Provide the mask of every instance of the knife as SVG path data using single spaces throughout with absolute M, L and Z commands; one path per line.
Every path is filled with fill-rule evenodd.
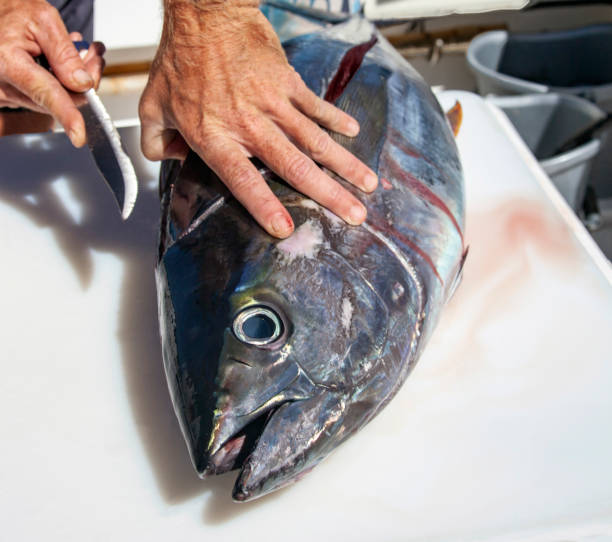
M 88 145 L 96 165 L 107 185 L 110 189 L 119 207 L 122 218 L 126 220 L 131 213 L 136 200 L 138 189 L 137 179 L 134 167 L 124 149 L 119 135 L 104 105 L 93 87 L 83 94 L 85 99 L 77 107 L 84 118 Z M 87 41 L 74 41 L 74 45 L 83 57 L 90 45 Z M 36 61 L 42 66 L 49 69 L 48 59 L 39 56 Z

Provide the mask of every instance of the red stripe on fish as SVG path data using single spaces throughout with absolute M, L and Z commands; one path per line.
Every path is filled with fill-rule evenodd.
M 328 87 L 324 99 L 329 102 L 334 103 L 340 96 L 350 81 L 361 65 L 366 54 L 377 42 L 377 37 L 373 34 L 369 41 L 353 47 L 346 52 L 334 77 Z
M 403 153 L 414 158 L 421 159 L 438 171 L 438 172 L 443 178 L 448 179 L 448 177 L 444 170 L 435 163 L 430 160 L 424 155 L 405 142 L 405 137 L 395 130 L 391 130 L 389 136 L 390 142 L 394 145 Z
M 421 256 L 426 263 L 430 266 L 435 275 L 443 286 L 444 282 L 439 274 L 437 269 L 433 261 L 429 255 L 415 243 L 407 237 L 396 231 L 393 235 L 399 239 L 402 243 L 409 247 Z
M 409 238 L 398 231 L 388 226 L 384 227 L 385 222 L 376 214 L 371 209 L 368 213 L 368 217 L 367 224 L 375 231 L 386 236 L 390 236 L 416 252 L 430 267 L 435 275 L 442 285 L 445 283 L 439 274 L 437 269 L 432 259 L 425 251 Z
M 386 164 L 392 176 L 405 184 L 412 190 L 430 204 L 438 208 L 448 216 L 463 241 L 463 234 L 453 214 L 444 202 L 422 181 L 402 169 L 397 162 L 390 157 L 387 157 Z

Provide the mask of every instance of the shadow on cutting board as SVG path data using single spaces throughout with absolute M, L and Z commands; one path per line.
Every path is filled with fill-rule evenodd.
M 221 524 L 275 496 L 265 498 L 254 503 L 238 505 L 231 502 L 231 492 L 236 473 L 201 481 L 193 468 L 170 401 L 163 370 L 158 327 L 154 270 L 159 214 L 159 202 L 157 192 L 157 165 L 146 161 L 139 151 L 139 127 L 122 129 L 122 138 L 134 162 L 139 180 L 139 195 L 133 212 L 127 222 L 123 222 L 110 192 L 102 180 L 87 149 L 74 149 L 63 133 L 4 137 L 0 141 L 2 156 L 9 156 L 0 169 L 0 200 L 16 209 L 38 226 L 52 231 L 60 251 L 70 264 L 82 289 L 87 290 L 94 276 L 93 251 L 113 254 L 122 261 L 124 268 L 117 328 L 129 401 L 138 431 L 162 496 L 169 505 L 175 505 L 210 492 L 201 517 L 206 524 Z M 95 326 L 96 315 L 92 313 L 90 325 Z

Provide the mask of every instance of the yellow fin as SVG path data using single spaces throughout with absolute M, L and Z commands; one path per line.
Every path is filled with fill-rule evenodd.
M 448 120 L 453 132 L 456 137 L 459 133 L 463 118 L 463 112 L 462 107 L 459 101 L 456 101 L 454 106 L 445 114 Z

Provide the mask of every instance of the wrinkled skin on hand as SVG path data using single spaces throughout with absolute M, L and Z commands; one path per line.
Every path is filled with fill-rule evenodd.
M 73 144 L 78 147 L 86 143 L 84 120 L 73 102 L 70 91 L 80 93 L 98 85 L 104 65 L 104 46 L 98 42 L 93 42 L 83 59 L 79 54 L 71 41 L 83 39 L 77 32 L 69 35 L 57 10 L 44 0 L 3 0 L 0 4 L 0 107 L 17 108 L 21 107 L 53 116 L 65 129 Z M 42 53 L 48 58 L 52 73 L 37 64 L 34 59 Z
M 333 140 L 321 127 L 350 136 L 356 135 L 360 128 L 354 119 L 312 93 L 289 64 L 273 28 L 258 8 L 258 2 L 232 0 L 223 2 L 212 0 L 166 0 L 164 27 L 160 44 L 140 106 L 143 153 L 150 159 L 185 158 L 189 147 L 194 149 L 268 233 L 277 237 L 286 237 L 293 231 L 293 223 L 289 214 L 272 192 L 248 157 L 255 156 L 298 190 L 315 200 L 351 224 L 359 224 L 366 218 L 365 208 L 358 199 L 324 172 L 315 162 L 333 171 L 357 187 L 368 192 L 376 189 L 377 177 L 369 168 Z

